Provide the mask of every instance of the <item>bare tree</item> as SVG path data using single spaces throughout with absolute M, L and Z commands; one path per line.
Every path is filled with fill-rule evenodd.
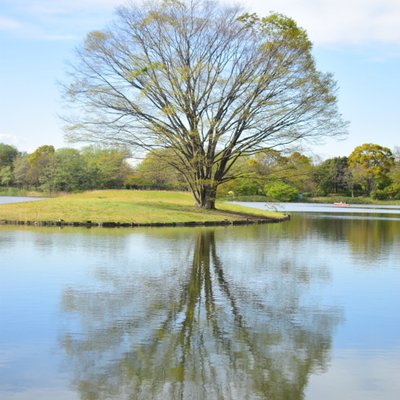
M 226 7 L 214 2 L 166 0 L 142 5 L 131 4 L 118 9 L 115 22 L 108 29 L 89 33 L 84 43 L 77 51 L 77 62 L 71 67 L 72 83 L 67 87 L 66 95 L 78 107 L 68 118 L 67 137 L 79 141 L 98 141 L 115 144 L 119 143 L 146 150 L 157 148 L 169 148 L 175 156 L 168 161 L 184 175 L 198 206 L 213 210 L 218 185 L 236 177 L 231 168 L 240 155 L 250 155 L 261 149 L 280 148 L 299 140 L 320 138 L 344 133 L 346 126 L 337 111 L 334 82 L 331 75 L 318 72 L 311 54 L 311 44 L 306 33 L 291 19 L 276 13 L 260 19 L 256 14 L 246 14 L 238 7 Z

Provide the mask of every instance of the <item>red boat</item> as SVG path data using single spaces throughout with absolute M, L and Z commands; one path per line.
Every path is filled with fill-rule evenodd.
M 350 205 L 350 204 L 342 202 L 335 202 L 333 205 L 337 207 L 349 207 Z

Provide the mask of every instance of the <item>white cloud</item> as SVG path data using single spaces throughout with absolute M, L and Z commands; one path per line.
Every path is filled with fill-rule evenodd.
M 26 1 L 25 8 L 30 13 L 42 16 L 75 14 L 78 17 L 83 14 L 95 14 L 101 12 L 109 12 L 111 16 L 111 12 L 119 5 L 124 4 L 124 0 L 82 0 L 76 1 L 60 0 L 56 1 L 52 0 L 42 0 L 37 2 Z
M 18 143 L 18 139 L 16 135 L 10 134 L 0 133 L 0 143 L 10 144 L 11 145 L 15 145 Z
M 0 133 L 0 143 L 2 143 L 16 147 L 19 151 L 23 151 L 32 152 L 36 149 L 37 146 L 32 146 L 30 142 L 26 136 L 6 133 Z M 1 362 L 1 358 L 0 356 L 0 360 Z
M 30 0 L 2 0 L 0 22 L 0 30 L 7 31 L 16 35 L 32 39 L 51 40 L 74 40 L 81 37 L 89 30 L 101 28 L 112 18 L 115 7 L 124 3 L 124 0 L 38 0 L 33 2 Z
M 379 44 L 400 45 L 400 0 L 256 0 L 221 0 L 229 5 L 235 1 L 251 11 L 254 11 L 261 15 L 265 15 L 272 11 L 280 12 L 292 17 L 303 27 L 307 30 L 313 43 L 320 45 L 345 44 Z M 105 23 L 111 19 L 115 7 L 128 2 L 124 0 L 38 0 L 33 2 L 29 0 L 2 0 L 2 12 L 7 12 L 17 18 L 0 17 L 0 29 L 13 30 L 22 34 L 29 35 L 33 26 L 45 38 L 54 39 L 65 39 L 81 36 L 83 32 L 103 27 Z M 31 29 L 27 29 L 20 21 L 24 21 Z M 39 33 L 33 37 L 40 37 Z
M 333 44 L 368 44 L 372 42 L 377 43 L 400 44 L 400 0 L 283 0 L 238 0 L 245 7 L 261 15 L 265 15 L 270 11 L 280 12 L 294 18 L 300 25 L 306 29 L 314 43 L 326 45 Z M 230 0 L 223 0 L 229 3 Z
M 80 37 L 79 35 L 74 35 L 67 33 L 64 34 L 63 31 L 59 32 L 49 29 L 44 28 L 34 24 L 29 23 L 25 23 L 10 19 L 0 17 L 0 31 L 6 32 L 22 37 L 26 37 L 32 39 L 37 39 L 49 41 L 57 41 L 74 40 Z
M 20 29 L 21 29 L 21 23 L 18 21 L 14 19 L 0 16 L 0 31 L 16 31 Z

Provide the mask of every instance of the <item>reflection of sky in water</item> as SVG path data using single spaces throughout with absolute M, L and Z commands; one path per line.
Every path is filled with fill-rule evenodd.
M 236 298 L 238 310 L 244 315 L 244 324 L 260 334 L 268 322 L 278 333 L 284 324 L 313 330 L 314 319 L 320 315 L 332 318 L 336 312 L 341 319 L 330 328 L 332 343 L 323 372 L 317 367 L 309 377 L 309 384 L 305 390 L 305 399 L 369 398 L 394 399 L 399 390 L 398 380 L 400 339 L 399 287 L 400 261 L 400 228 L 397 221 L 380 219 L 371 221 L 330 218 L 324 214 L 323 218 L 294 216 L 289 223 L 260 226 L 218 228 L 213 230 L 189 229 L 82 230 L 78 229 L 26 228 L 0 227 L 0 398 L 6 400 L 41 398 L 78 399 L 78 393 L 70 391 L 73 372 L 61 344 L 66 333 L 73 338 L 102 327 L 103 322 L 112 322 L 113 313 L 100 314 L 108 310 L 119 310 L 116 320 L 122 322 L 130 313 L 139 319 L 148 304 L 155 298 L 163 300 L 158 310 L 148 317 L 148 322 L 135 328 L 137 342 L 145 345 L 150 327 L 159 325 L 167 302 L 172 298 L 179 298 L 179 290 L 186 281 L 193 258 L 197 232 L 215 231 L 215 249 L 230 289 Z M 213 275 L 214 296 L 225 328 L 234 325 L 225 295 L 218 283 L 218 275 Z M 290 334 L 285 343 L 287 354 L 282 347 L 274 350 L 290 359 Z M 184 323 L 185 315 L 181 312 L 175 320 L 175 330 Z M 125 352 L 130 346 L 129 337 L 125 337 L 126 343 L 119 348 Z M 61 310 L 68 306 L 79 311 L 71 313 Z M 292 307 L 293 313 L 289 319 L 279 313 L 287 314 Z M 97 315 L 96 324 L 90 321 L 90 315 Z M 74 304 L 74 299 L 82 299 L 82 303 Z
M 372 349 L 367 353 L 355 350 L 335 351 L 330 362 L 329 371 L 325 374 L 316 374 L 311 376 L 309 384 L 305 392 L 305 399 L 313 399 L 336 400 L 340 399 L 363 400 L 376 400 L 378 399 L 397 400 L 400 392 L 400 381 L 398 377 L 400 354 L 400 347 L 386 352 L 379 350 L 375 351 Z

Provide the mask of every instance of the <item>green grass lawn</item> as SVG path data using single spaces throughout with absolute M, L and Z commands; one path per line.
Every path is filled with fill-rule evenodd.
M 335 195 L 329 195 L 331 196 L 319 197 L 314 197 L 305 199 L 306 202 L 320 203 L 324 203 L 345 202 L 351 204 L 356 204 L 377 205 L 400 205 L 400 200 L 380 200 L 374 199 L 370 197 L 353 197 L 355 198 L 350 197 Z
M 182 192 L 111 190 L 102 191 L 93 191 L 77 194 L 71 194 L 59 197 L 31 202 L 0 205 L 0 220 L 15 221 L 54 221 L 63 220 L 67 222 L 82 222 L 91 221 L 95 223 L 107 222 L 144 224 L 149 223 L 211 222 L 227 220 L 232 221 L 242 220 L 251 217 L 280 219 L 284 217 L 283 213 L 268 212 L 251 208 L 229 204 L 224 202 L 217 202 L 217 210 L 204 210 L 194 207 L 194 200 L 190 193 Z

